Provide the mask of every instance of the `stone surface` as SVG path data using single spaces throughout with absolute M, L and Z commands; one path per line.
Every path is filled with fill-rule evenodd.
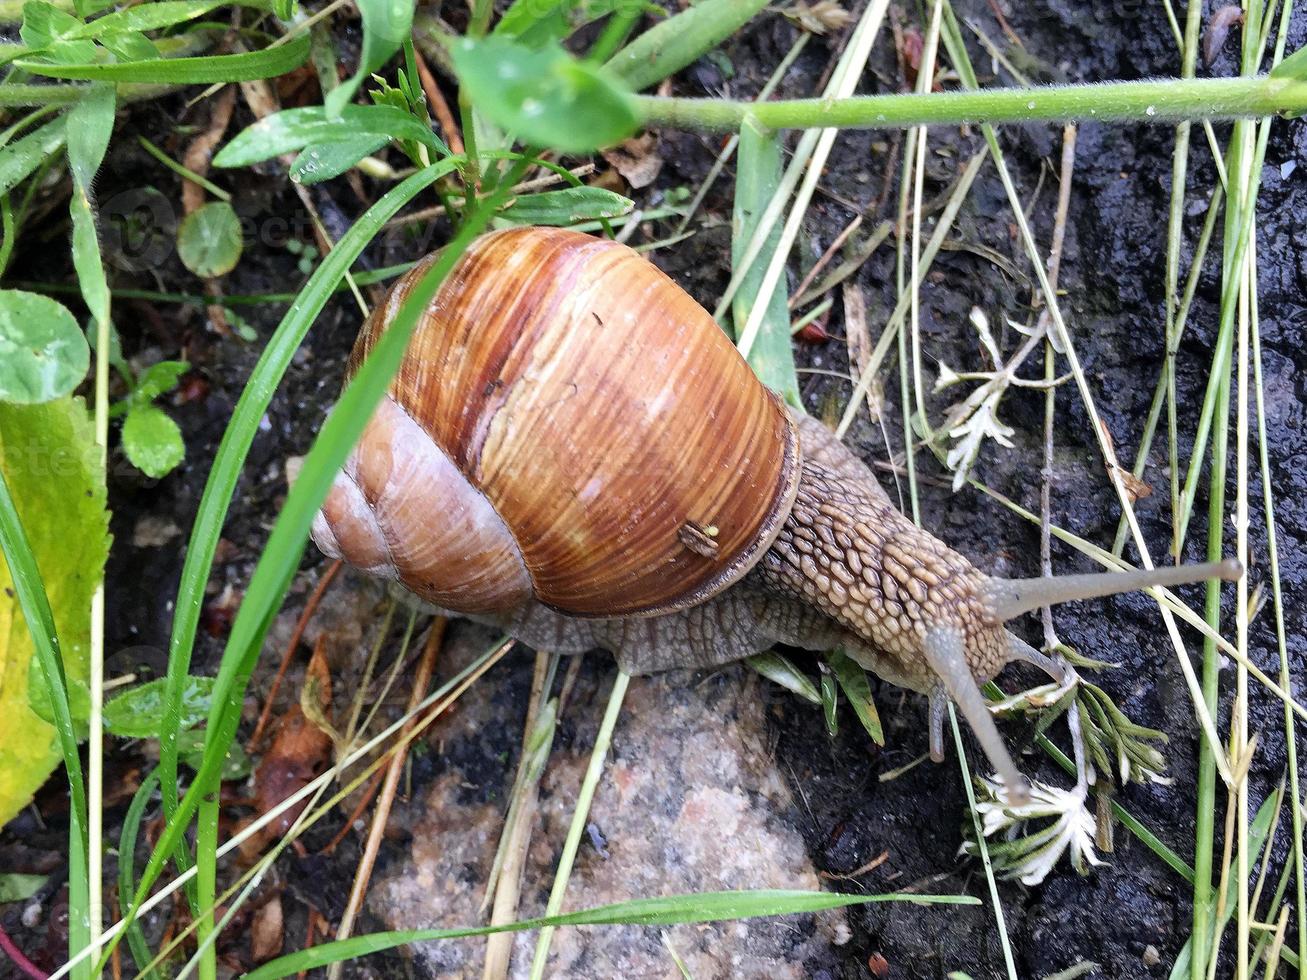
M 635 898 L 718 890 L 770 888 L 819 889 L 822 885 L 807 855 L 796 821 L 801 818 L 766 742 L 764 686 L 744 667 L 712 674 L 676 673 L 632 680 L 590 818 L 598 834 L 582 842 L 564 908 L 574 910 Z M 427 742 L 434 752 L 416 767 L 412 799 L 396 808 L 391 825 L 412 835 L 405 855 L 391 861 L 370 889 L 369 907 L 388 929 L 449 926 L 483 922 L 478 911 L 515 772 L 531 669 L 531 655 L 518 651 L 469 691 L 453 715 L 434 726 Z M 842 912 L 656 929 L 618 926 L 560 930 L 554 936 L 548 975 L 575 978 L 679 977 L 671 947 L 697 980 L 719 977 L 795 978 L 818 975 L 836 965 L 832 948 L 849 937 Z M 592 654 L 573 691 L 541 783 L 539 809 L 523 879 L 520 917 L 542 914 L 577 792 L 615 673 L 608 658 Z M 427 976 L 480 978 L 484 939 L 415 945 L 416 964 Z M 446 674 L 489 642 L 489 635 L 465 625 L 455 629 L 443 665 Z M 510 976 L 527 976 L 535 941 L 534 932 L 516 936 Z M 415 785 L 428 766 L 434 778 Z

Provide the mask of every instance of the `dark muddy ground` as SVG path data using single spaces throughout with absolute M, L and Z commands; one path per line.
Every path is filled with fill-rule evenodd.
M 1172 137 L 1166 128 L 1082 126 L 1061 280 L 1071 333 L 1119 452 L 1132 458 L 1160 364 L 1164 307 L 1162 280 Z M 875 778 L 925 751 L 925 704 L 882 684 L 877 693 L 889 745 L 875 752 L 847 718 L 837 739 L 827 738 L 818 712 L 791 700 L 777 714 L 777 764 L 793 775 L 810 852 L 818 869 L 847 874 L 887 849 L 893 861 L 858 882 L 870 892 L 928 882 L 932 890 L 985 893 L 978 867 L 956 861 L 966 800 L 955 762 L 917 767 L 891 783 Z M 260 346 L 212 334 L 199 307 L 124 301 L 117 309 L 125 350 L 145 361 L 182 355 L 193 363 L 183 402 L 171 408 L 187 436 L 187 462 L 163 482 L 149 484 L 119 460 L 110 479 L 116 543 L 109 573 L 111 672 L 162 670 L 182 550 L 211 457 Z M 1307 164 L 1307 123 L 1274 127 L 1263 173 L 1258 253 L 1271 463 L 1278 498 L 1281 565 L 1295 669 L 1307 652 L 1303 549 L 1307 525 L 1307 414 L 1303 403 L 1307 185 L 1292 169 Z M 1188 885 L 1123 830 L 1109 864 L 1084 879 L 1061 867 L 1039 888 L 1000 888 L 1020 975 L 1038 977 L 1090 959 L 1105 977 L 1164 976 L 1189 932 Z M 1123 802 L 1163 840 L 1187 858 L 1192 850 L 1196 731 L 1178 670 L 1153 604 L 1135 596 L 1063 608 L 1055 618 L 1061 638 L 1087 654 L 1123 664 L 1100 681 L 1136 721 L 1168 731 L 1171 785 L 1129 789 Z M 339 299 L 323 314 L 274 401 L 234 503 L 196 658 L 196 672 L 211 672 L 229 625 L 225 587 L 240 595 L 285 490 L 283 460 L 305 451 L 334 395 L 357 321 L 352 304 Z M 1160 5 L 1134 0 L 1095 4 L 1043 0 L 1003 5 L 1041 80 L 1131 79 L 1173 73 L 1177 60 Z M 930 915 L 897 904 L 852 912 L 853 940 L 840 950 L 839 977 L 868 977 L 867 958 L 879 952 L 891 963 L 891 976 L 934 978 L 958 969 L 982 979 L 1003 974 L 1002 956 L 989 906 Z M 1030 291 L 973 251 L 947 250 L 922 294 L 927 351 L 957 368 L 982 364 L 967 312 L 979 304 L 995 324 L 1025 317 Z M 923 523 L 986 570 L 1015 575 L 1037 574 L 1037 530 L 973 491 L 950 495 L 924 453 Z M 225 287 L 239 293 L 291 290 L 303 280 L 285 237 L 309 238 L 300 204 L 278 169 L 222 177 L 259 233 Z M 842 135 L 800 240 L 798 266 L 806 268 L 854 214 L 846 205 L 873 209 L 868 219 L 892 216 L 896 192 L 882 193 L 897 145 L 886 133 Z M 1095 542 L 1111 541 L 1118 514 L 1085 413 L 1069 386 L 1058 399 L 1053 519 Z M 680 94 L 753 94 L 790 46 L 794 28 L 768 13 L 724 48 L 735 76 L 706 59 L 677 78 Z M 99 187 L 102 202 L 149 183 L 177 201 L 177 180 L 144 156 L 133 136 L 165 134 L 179 121 L 195 122 L 179 98 L 135 107 L 116 138 Z M 1043 403 L 1040 393 L 1016 391 L 1004 400 L 1004 419 L 1017 430 L 1015 450 L 986 449 L 975 471 L 984 481 L 1028 507 L 1037 508 Z M 699 235 L 657 253 L 659 263 L 709 306 L 728 280 L 730 183 L 723 180 L 707 202 Z M 1061 130 L 1050 126 L 1009 127 L 1003 146 L 1025 199 L 1044 177 L 1031 217 L 1039 239 L 1047 243 L 1053 221 Z M 1203 276 L 1178 364 L 1182 441 L 1190 437 L 1205 382 L 1220 285 L 1214 265 Z M 961 213 L 955 239 L 996 249 L 1024 273 L 1025 263 L 997 176 L 988 168 Z M 342 906 L 357 854 L 345 847 L 334 860 L 288 858 L 287 878 L 330 906 Z M 717 141 L 671 132 L 660 134 L 666 166 L 650 194 L 699 181 L 711 164 Z M 1280 706 L 1257 690 L 1251 712 L 1262 743 L 1253 771 L 1259 797 L 1279 779 L 1284 767 Z M 72 282 L 61 228 L 24 242 L 14 277 Z M 978 132 L 935 131 L 926 199 L 945 191 L 965 159 L 982 144 Z M 50 830 L 22 818 L 0 840 L 6 852 L 36 862 L 58 847 L 58 792 L 42 796 Z M 1164 554 L 1170 533 L 1164 441 L 1144 477 L 1160 491 L 1137 507 L 1154 556 Z M 893 256 L 887 245 L 860 272 L 873 333 L 892 307 Z M 896 377 L 887 387 L 888 450 L 877 428 L 862 423 L 850 440 L 864 457 L 879 462 L 900 451 Z M 197 284 L 171 255 L 145 273 L 118 272 L 115 285 L 194 292 Z M 4 927 L 41 961 L 59 958 L 58 926 L 29 929 L 7 908 Z M 782 86 L 786 94 L 807 94 L 832 57 L 829 43 L 813 43 Z M 835 341 L 801 350 L 803 366 L 844 372 L 847 367 L 838 312 L 829 326 Z M 847 385 L 824 374 L 804 374 L 804 395 L 812 411 L 847 399 Z M 340 180 L 314 192 L 319 207 L 348 221 L 363 205 Z M 875 56 L 863 90 L 888 92 L 900 84 L 893 52 L 884 44 Z M 1202 201 L 1216 178 L 1203 139 L 1194 140 L 1191 201 Z M 366 255 L 372 266 L 414 258 L 419 246 L 397 233 Z M 1265 612 L 1253 626 L 1254 657 L 1269 671 L 1276 665 L 1271 618 Z M 955 6 L 995 39 L 1002 35 L 986 0 Z M 282 313 L 279 307 L 242 307 L 242 313 L 265 339 Z M 145 515 L 162 525 L 161 544 L 132 539 Z M 1290 51 L 1307 42 L 1307 15 L 1299 15 L 1290 36 Z M 1235 72 L 1233 42 L 1210 69 L 1215 75 Z M 1086 563 L 1055 547 L 1056 567 L 1088 571 Z M 1031 754 L 1025 766 L 1059 782 L 1060 771 Z M 1205 541 L 1204 499 L 1189 534 L 1191 543 Z M 312 548 L 303 565 L 310 584 L 323 562 Z M 1186 223 L 1192 241 L 1204 212 L 1195 202 Z M 520 688 L 530 661 L 520 657 L 509 691 Z M 270 666 L 266 657 L 252 690 L 265 690 Z M 1253 555 L 1264 555 L 1264 533 L 1253 530 Z M 972 52 L 982 75 L 992 67 L 977 47 Z

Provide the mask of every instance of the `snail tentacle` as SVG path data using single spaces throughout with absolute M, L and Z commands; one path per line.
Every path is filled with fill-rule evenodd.
M 1029 786 L 1008 751 L 967 663 L 964 634 L 957 626 L 934 626 L 927 630 L 922 651 L 946 691 L 968 722 L 986 754 L 1005 784 L 1009 801 L 1015 804 L 1025 803 L 1029 797 Z M 942 744 L 942 719 L 939 740 Z

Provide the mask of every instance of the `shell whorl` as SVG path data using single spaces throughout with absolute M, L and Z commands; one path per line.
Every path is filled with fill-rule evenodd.
M 794 423 L 777 398 L 762 386 L 713 319 L 667 276 L 626 246 L 561 229 L 519 228 L 483 235 L 463 255 L 420 320 L 399 373 L 320 513 L 313 535 L 323 550 L 368 571 L 394 578 L 437 606 L 469 612 L 514 608 L 530 597 L 571 615 L 607 617 L 656 614 L 696 604 L 728 587 L 753 567 L 779 532 L 796 494 L 801 459 Z M 365 324 L 350 361 L 355 369 L 431 262 L 429 257 L 402 278 Z

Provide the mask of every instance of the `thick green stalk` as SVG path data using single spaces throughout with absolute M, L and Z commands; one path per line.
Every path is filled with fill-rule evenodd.
M 636 96 L 635 103 L 644 125 L 724 131 L 739 129 L 746 113 L 752 111 L 763 125 L 772 128 L 900 128 L 915 125 L 948 125 L 1081 119 L 1111 122 L 1177 122 L 1194 118 L 1225 119 L 1307 112 L 1307 82 L 1293 78 L 1264 75 L 1221 79 L 1176 79 L 935 93 L 862 96 L 840 99 L 782 100 L 760 104 L 728 100 Z

